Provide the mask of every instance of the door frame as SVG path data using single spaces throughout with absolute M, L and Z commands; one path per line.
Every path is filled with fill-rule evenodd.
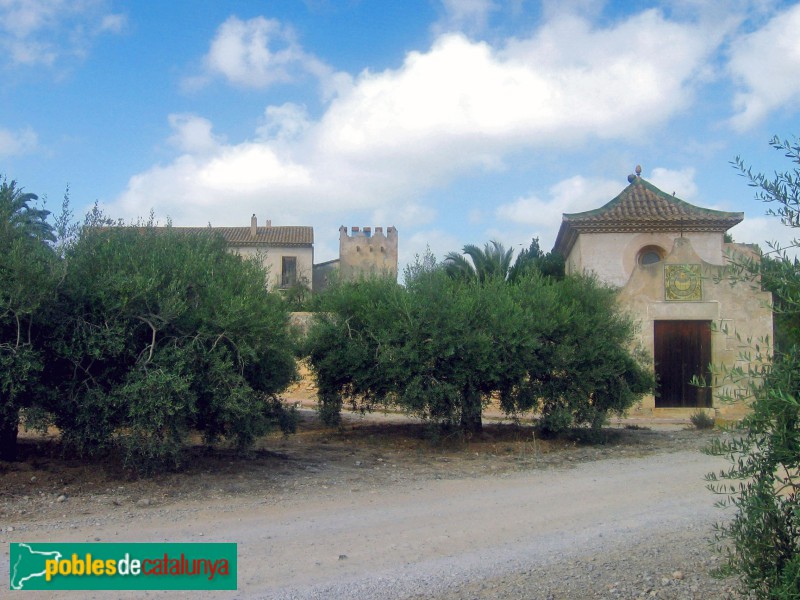
M 655 408 L 712 408 L 711 388 L 694 386 L 690 382 L 693 376 L 704 377 L 707 383 L 711 380 L 709 368 L 712 355 L 711 332 L 711 320 L 664 319 L 654 321 L 653 353 L 656 378 Z M 664 394 L 670 395 L 665 400 Z

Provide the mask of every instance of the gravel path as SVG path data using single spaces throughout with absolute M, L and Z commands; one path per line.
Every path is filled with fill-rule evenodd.
M 694 450 L 595 460 L 577 465 L 452 477 L 389 477 L 376 487 L 345 471 L 297 494 L 252 491 L 224 497 L 195 498 L 162 504 L 139 503 L 130 507 L 86 506 L 82 512 L 39 518 L 6 535 L 6 541 L 236 541 L 239 545 L 239 592 L 208 594 L 209 598 L 341 599 L 374 598 L 444 599 L 495 598 L 729 598 L 732 583 L 716 581 L 707 576 L 715 561 L 707 546 L 710 525 L 721 516 L 704 484 L 703 475 L 722 464 Z M 25 598 L 110 598 L 109 594 L 68 593 L 40 595 L 28 591 Z M 118 593 L 114 597 L 205 597 L 198 593 Z M 0 558 L 0 569 L 8 573 L 8 552 Z M 390 473 L 395 465 L 385 464 L 383 470 Z

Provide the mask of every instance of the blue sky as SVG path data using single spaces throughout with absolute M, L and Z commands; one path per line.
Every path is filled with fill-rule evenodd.
M 637 2 L 490 0 L 312 0 L 234 1 L 0 0 L 0 172 L 57 207 L 67 185 L 78 214 L 97 200 L 109 216 L 130 220 L 150 214 L 178 225 L 248 225 L 252 212 L 276 225 L 314 225 L 317 263 L 337 256 L 339 225 L 397 226 L 402 263 L 429 246 L 437 255 L 495 238 L 509 246 L 527 245 L 534 236 L 550 249 L 563 214 L 600 207 L 627 186 L 626 177 L 641 163 L 645 179 L 685 200 L 706 207 L 745 212 L 747 220 L 732 231 L 737 241 L 787 240 L 793 236 L 770 217 L 729 163 L 738 154 L 760 171 L 786 170 L 791 165 L 767 144 L 772 135 L 800 135 L 800 4 L 765 0 Z

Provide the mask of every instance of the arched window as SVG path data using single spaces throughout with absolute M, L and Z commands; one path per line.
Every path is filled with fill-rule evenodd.
M 642 247 L 637 256 L 637 263 L 640 265 L 649 265 L 662 261 L 666 253 L 663 248 L 653 245 Z

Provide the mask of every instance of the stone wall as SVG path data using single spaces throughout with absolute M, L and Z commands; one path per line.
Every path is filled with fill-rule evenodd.
M 383 227 L 352 227 L 349 235 L 347 227 L 341 226 L 340 231 L 339 269 L 341 278 L 347 280 L 353 279 L 363 275 L 374 275 L 387 274 L 396 278 L 398 270 L 398 235 L 395 227 L 387 227 L 385 231 Z

